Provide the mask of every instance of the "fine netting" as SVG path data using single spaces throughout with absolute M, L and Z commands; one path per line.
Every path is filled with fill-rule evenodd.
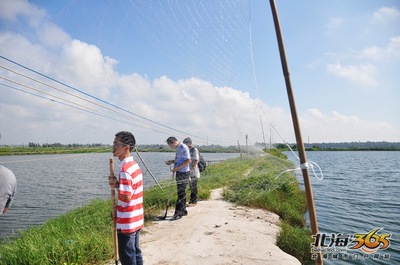
M 77 14 L 76 19 L 96 34 L 89 40 L 98 43 L 112 54 L 118 54 L 118 50 L 123 49 L 127 58 L 146 60 L 146 57 L 138 57 L 140 52 L 135 48 L 151 45 L 154 53 L 159 54 L 160 58 L 153 62 L 158 68 L 165 64 L 163 74 L 180 79 L 194 77 L 211 82 L 213 85 L 222 87 L 227 86 L 258 96 L 252 41 L 252 18 L 251 1 L 230 1 L 226 0 L 218 1 L 194 1 L 174 0 L 172 1 L 129 1 L 117 3 L 113 2 L 79 1 L 72 2 L 57 14 L 56 21 L 68 26 L 72 11 Z M 101 6 L 102 12 L 96 15 L 96 21 L 90 20 L 83 14 L 91 10 L 92 5 Z M 269 16 L 267 5 L 265 3 L 265 12 L 261 12 L 264 16 Z M 105 30 L 111 27 L 115 29 L 111 35 Z M 121 60 L 120 64 L 136 63 Z M 275 40 L 272 35 L 271 41 Z
M 281 116 L 271 117 L 269 109 L 258 97 L 257 71 L 254 62 L 251 1 L 212 0 L 207 1 L 161 0 L 157 1 L 71 1 L 53 19 L 67 29 L 72 19 L 83 27 L 72 37 L 88 44 L 95 43 L 102 52 L 100 60 L 104 60 L 105 69 L 87 69 L 104 73 L 99 83 L 92 86 L 90 75 L 83 71 L 74 79 L 63 75 L 47 74 L 3 56 L 1 77 L 5 82 L 0 85 L 29 94 L 40 104 L 44 101 L 56 102 L 73 109 L 72 117 L 77 113 L 84 112 L 140 129 L 147 134 L 155 132 L 168 136 L 172 134 L 180 138 L 192 136 L 198 145 L 211 143 L 235 146 L 236 142 L 223 142 L 226 136 L 235 133 L 237 142 L 246 152 L 242 158 L 209 166 L 199 181 L 199 198 L 206 201 L 211 190 L 221 188 L 225 199 L 237 204 L 270 210 L 276 213 L 287 223 L 300 227 L 304 226 L 305 197 L 292 171 L 296 167 L 291 163 L 263 153 L 267 139 L 264 135 L 262 120 L 267 121 L 271 126 L 278 133 L 270 120 L 282 121 Z M 145 196 L 146 216 L 157 216 L 164 207 L 174 208 L 176 200 L 176 184 L 169 174 L 154 177 L 150 172 L 155 168 L 148 168 L 144 159 L 141 163 L 147 183 Z M 164 91 L 166 95 L 174 93 L 174 89 L 181 90 L 188 100 L 209 92 L 204 87 L 216 87 L 215 94 L 202 96 L 202 106 L 196 111 L 204 113 L 204 123 L 195 121 L 187 114 L 187 127 L 180 127 L 158 117 L 166 113 L 167 118 L 178 115 L 174 112 L 169 113 L 172 107 L 168 100 L 155 101 L 151 94 Z M 123 73 L 134 73 L 129 81 L 135 81 L 139 72 L 151 80 L 165 80 L 164 75 L 169 77 L 172 85 L 140 97 L 143 88 L 136 84 L 135 91 L 138 95 L 133 102 L 128 101 L 118 105 L 114 100 L 118 90 L 127 92 L 128 86 L 117 87 L 124 77 Z M 90 20 L 84 15 L 95 6 L 100 6 L 102 11 Z M 149 116 L 151 104 L 166 105 L 157 115 Z M 198 90 L 182 89 L 193 86 L 190 82 L 202 84 Z M 72 126 L 66 128 L 67 133 L 80 132 Z M 62 62 L 58 65 L 70 71 L 68 62 Z M 159 83 L 150 81 L 150 90 L 158 87 Z M 86 36 L 83 29 L 94 31 L 94 35 Z M 120 60 L 118 66 L 113 67 L 116 63 L 107 56 Z M 157 68 L 158 72 L 150 72 L 147 67 Z M 270 145 L 275 141 L 270 130 Z M 254 147 L 257 143 L 261 143 L 248 152 L 248 146 Z M 78 76 L 87 81 L 80 84 Z M 77 118 L 74 125 L 78 125 L 82 122 Z M 219 135 L 212 133 L 220 127 Z M 204 127 L 209 127 L 207 133 L 202 132 Z M 238 140 L 245 139 L 246 146 Z M 142 49 L 153 54 L 142 53 Z M 221 110 L 218 106 L 229 106 Z M 105 29 L 114 28 L 111 33 Z M 144 49 L 148 44 L 152 49 Z M 113 77 L 119 81 L 112 83 Z M 140 109 L 145 102 L 149 104 Z M 223 122 L 229 126 L 223 127 Z
M 299 184 L 297 177 L 286 170 L 295 168 L 294 164 L 285 159 L 269 155 L 258 156 L 251 156 L 245 155 L 240 158 L 226 160 L 226 161 L 209 166 L 198 181 L 198 190 L 199 200 L 208 200 L 210 195 L 210 191 L 216 189 L 222 189 L 224 198 L 232 203 L 250 207 L 266 209 L 279 215 L 284 221 L 300 227 L 304 225 L 304 214 L 307 207 L 303 189 Z M 146 194 L 149 199 L 145 202 L 148 209 L 164 209 L 166 203 L 169 202 L 170 211 L 173 211 L 177 199 L 176 188 L 176 182 L 167 177 L 161 182 L 161 187 L 154 185 L 148 188 Z M 189 184 L 187 190 L 187 201 L 189 201 L 190 195 Z M 161 214 L 156 211 L 148 213 L 151 215 Z M 173 188 L 172 199 L 170 193 L 171 184 Z
M 141 132 L 149 131 L 164 135 L 175 134 L 180 137 L 191 136 L 196 138 L 197 142 L 230 145 L 248 136 L 252 144 L 267 141 L 260 127 L 260 118 L 271 123 L 284 122 L 284 114 L 267 106 L 259 97 L 257 75 L 265 73 L 265 69 L 256 69 L 254 59 L 253 38 L 252 27 L 254 16 L 250 1 L 175 1 L 125 1 L 116 3 L 108 1 L 71 1 L 52 16 L 52 20 L 67 30 L 75 25 L 83 25 L 74 29 L 73 45 L 81 45 L 80 41 L 96 45 L 103 56 L 103 68 L 90 65 L 83 72 L 72 71 L 68 61 L 59 61 L 52 67 L 64 71 L 60 74 L 54 74 L 51 69 L 44 68 L 40 70 L 6 57 L 2 57 L 3 86 L 18 91 L 40 98 L 34 102 L 46 99 L 74 109 L 72 114 L 85 112 L 131 126 L 139 128 Z M 181 124 L 168 124 L 168 111 L 175 115 L 179 110 L 174 103 L 168 104 L 168 96 L 175 99 L 179 97 L 186 98 L 190 101 L 197 101 L 195 105 L 188 103 L 192 110 Z M 128 87 L 120 85 L 125 77 L 119 75 L 136 72 L 131 83 L 139 80 L 133 91 L 138 103 L 132 108 L 118 102 L 115 94 L 128 92 Z M 226 130 L 234 131 L 234 140 L 225 141 Z M 160 88 L 160 82 L 151 83 L 151 80 L 164 81 L 167 76 L 169 82 L 166 87 Z M 269 16 L 267 4 L 260 13 L 265 17 Z M 89 17 L 84 15 L 97 7 L 98 12 Z M 101 79 L 90 79 L 97 72 L 101 73 Z M 204 112 L 203 117 L 189 118 L 191 114 L 197 115 Z M 269 111 L 279 112 L 273 116 Z M 150 80 L 141 80 L 140 75 Z M 165 92 L 166 96 L 162 102 L 162 96 Z M 274 41 L 273 35 L 268 41 Z M 208 131 L 202 130 L 203 125 Z M 94 34 L 84 34 L 89 31 Z
M 134 25 L 138 25 L 148 40 L 162 53 L 173 62 L 179 69 L 184 71 L 184 76 L 197 77 L 207 80 L 218 86 L 229 86 L 248 91 L 254 88 L 252 80 L 248 27 L 249 9 L 246 1 L 170 1 L 166 6 L 164 1 L 158 5 L 132 5 L 138 15 L 134 17 Z M 178 47 L 179 53 L 172 53 L 171 46 Z

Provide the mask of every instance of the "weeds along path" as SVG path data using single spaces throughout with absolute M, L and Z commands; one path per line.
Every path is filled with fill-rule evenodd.
M 260 209 L 253 209 L 232 204 L 223 200 L 221 196 L 221 189 L 212 190 L 211 198 L 207 201 L 199 201 L 195 207 L 188 207 L 188 215 L 177 221 L 157 221 L 144 228 L 141 234 L 141 246 L 145 263 L 157 265 L 184 265 L 189 264 L 193 265 L 214 264 L 257 264 L 261 265 L 276 264 L 288 265 L 293 264 L 301 264 L 298 260 L 284 252 L 276 246 L 276 241 L 279 231 L 279 215 Z M 170 210 L 169 216 L 173 215 L 173 209 Z

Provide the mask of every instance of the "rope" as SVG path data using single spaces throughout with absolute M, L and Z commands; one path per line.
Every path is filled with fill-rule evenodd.
M 130 114 L 142 119 L 153 124 L 157 125 L 170 130 L 194 137 L 200 139 L 209 141 L 210 139 L 195 135 L 189 133 L 163 124 L 152 120 L 145 117 L 123 108 L 92 95 L 53 78 L 47 75 L 41 73 L 21 64 L 16 62 L 1 55 L 0 54 L 0 58 L 16 65 L 34 73 L 57 83 L 75 91 L 89 97 L 101 102 L 112 107 Z M 21 73 L 19 73 L 8 68 L 3 66 L 0 66 L 4 69 L 15 73 L 23 76 L 27 78 L 51 87 L 54 89 L 57 89 L 50 85 L 34 79 Z M 2 78 L 14 83 L 17 83 L 23 86 L 28 87 L 15 81 L 2 77 Z M 111 109 L 104 107 L 106 106 L 98 105 L 109 110 Z M 90 103 L 95 104 L 94 102 L 89 101 Z M 67 92 L 60 90 L 63 92 L 68 94 Z M 73 95 L 76 97 L 78 96 Z
M 145 125 L 142 121 L 135 120 L 144 124 L 141 125 L 135 124 L 127 121 L 127 119 L 122 120 L 117 117 L 118 116 L 113 116 L 112 114 L 108 114 L 92 109 L 88 107 L 75 102 L 66 100 L 67 99 L 60 98 L 50 93 L 44 92 L 33 88 L 27 85 L 22 84 L 20 85 L 38 92 L 43 93 L 67 102 L 69 102 L 72 104 L 69 104 L 56 100 L 52 98 L 47 98 L 43 96 L 27 91 L 2 83 L 0 83 L 0 85 L 34 96 L 54 102 L 62 105 L 76 109 L 82 111 L 102 117 L 119 122 L 136 127 L 141 127 L 145 128 L 146 123 Z M 152 128 L 147 128 L 155 132 L 164 133 L 163 131 Z M 15 83 L 19 84 L 19 83 L 13 80 L 14 81 L 9 81 Z M 2 79 L 7 79 L 1 76 L 0 77 Z M 71 105 L 74 104 L 78 106 Z
M 292 169 L 287 169 L 283 171 L 277 175 L 276 179 L 280 177 L 283 174 L 289 172 L 311 168 L 312 171 L 317 180 L 323 180 L 323 174 L 322 170 L 318 164 L 312 161 L 307 161 L 309 162 L 306 162 L 297 166 L 296 168 Z M 318 174 L 315 172 L 314 167 L 315 165 L 319 170 L 321 177 L 318 177 Z
M 155 177 L 146 164 L 139 153 L 136 147 L 135 146 L 135 150 L 138 156 L 143 164 L 146 168 L 150 175 L 152 176 L 156 183 L 162 191 L 163 189 Z

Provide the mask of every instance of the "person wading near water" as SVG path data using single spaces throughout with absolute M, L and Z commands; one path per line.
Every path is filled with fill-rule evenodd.
M 9 209 L 11 206 L 14 197 L 16 192 L 16 184 L 17 184 L 15 176 L 11 170 L 5 167 L 0 165 L 0 215 L 6 213 Z
M 188 137 L 183 140 L 183 143 L 187 145 L 189 149 L 191 160 L 189 167 L 190 167 L 189 184 L 190 189 L 191 193 L 190 194 L 190 198 L 188 206 L 190 207 L 196 205 L 198 200 L 198 195 L 197 186 L 198 178 L 200 178 L 200 172 L 198 166 L 199 157 L 199 153 L 197 149 L 192 144 L 192 140 Z
M 113 155 L 119 158 L 120 162 L 120 171 L 118 179 L 115 177 L 110 179 L 109 184 L 113 187 L 117 188 L 118 194 L 118 203 L 116 211 L 118 238 L 118 250 L 120 261 L 122 265 L 143 265 L 142 253 L 139 244 L 139 239 L 140 231 L 144 224 L 143 191 L 143 178 L 141 169 L 137 163 L 130 154 L 136 143 L 135 138 L 130 132 L 123 131 L 116 134 L 113 144 Z
M 182 218 L 182 216 L 187 216 L 186 203 L 186 187 L 189 181 L 189 177 L 190 171 L 189 165 L 191 160 L 190 157 L 189 148 L 185 144 L 181 143 L 174 137 L 169 137 L 166 141 L 169 147 L 176 150 L 175 160 L 169 160 L 165 162 L 168 165 L 174 164 L 174 168 L 171 170 L 176 174 L 175 177 L 177 185 L 177 190 L 178 196 L 175 208 L 175 212 L 173 218 L 170 220 L 177 220 Z

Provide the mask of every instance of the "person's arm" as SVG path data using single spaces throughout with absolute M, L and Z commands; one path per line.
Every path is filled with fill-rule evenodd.
M 192 166 L 190 170 L 192 171 L 195 170 L 196 167 L 198 163 L 198 160 L 194 160 L 193 167 Z
M 132 189 L 132 185 L 129 174 L 126 172 L 121 172 L 120 175 L 120 179 L 118 187 L 118 200 L 121 202 L 119 206 L 120 206 L 123 208 L 125 208 L 128 204 L 131 199 Z
M 198 148 L 194 148 L 194 150 L 195 150 L 193 159 L 194 161 L 192 166 L 190 170 L 192 171 L 195 170 L 199 160 L 199 153 L 197 149 Z
M 176 167 L 171 171 L 176 172 L 177 172 L 188 165 L 189 163 L 190 165 L 191 159 L 188 159 L 184 161 L 179 167 Z
M 10 195 L 7 200 L 4 208 L 2 212 L 4 214 L 8 211 L 11 205 L 13 199 L 13 195 Z

